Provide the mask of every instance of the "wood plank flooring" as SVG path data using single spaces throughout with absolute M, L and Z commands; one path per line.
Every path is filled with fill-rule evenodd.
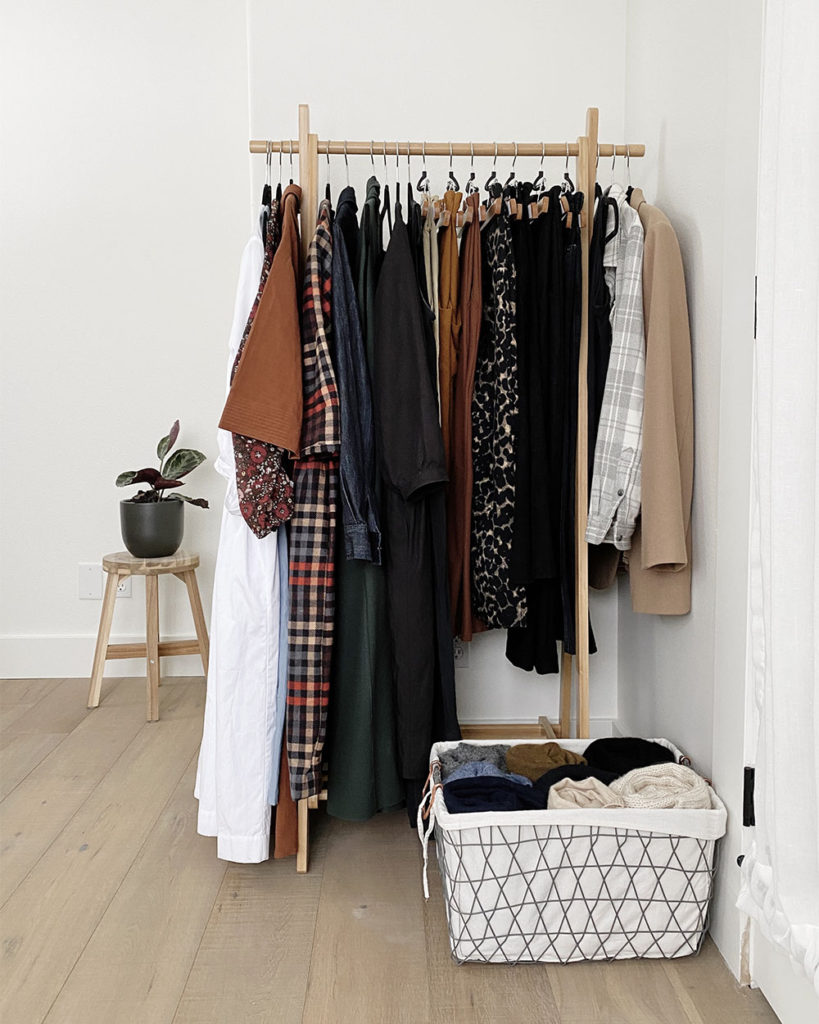
M 455 965 L 450 958 L 439 876 L 431 858 L 429 902 L 421 894 L 419 844 L 402 811 L 361 825 L 335 821 L 320 811 L 311 813 L 311 872 L 298 877 L 292 859 L 249 866 L 217 861 L 214 840 L 197 836 L 193 786 L 204 702 L 204 681 L 198 678 L 167 679 L 160 690 L 160 722 L 145 723 L 144 679 L 106 681 L 99 709 L 85 710 L 86 680 L 0 680 L 0 930 L 3 951 L 0 981 L 0 1021 L 18 1024 L 414 1024 L 506 1024 L 510 1019 L 553 1024 L 758 1024 L 777 1020 L 760 993 L 737 986 L 710 940 L 699 956 L 677 960 L 543 966 Z

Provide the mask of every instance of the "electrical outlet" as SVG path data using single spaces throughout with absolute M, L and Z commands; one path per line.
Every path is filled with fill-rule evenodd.
M 96 563 L 78 563 L 78 598 L 85 600 L 101 600 L 103 596 L 105 575 L 100 564 Z M 130 576 L 120 581 L 117 590 L 117 598 L 132 598 L 132 580 Z
M 469 645 L 459 637 L 453 639 L 453 657 L 456 668 L 463 668 L 468 667 L 469 661 Z
M 102 571 L 101 565 L 97 563 L 79 563 L 78 568 L 78 598 L 86 600 L 101 600 L 103 592 Z

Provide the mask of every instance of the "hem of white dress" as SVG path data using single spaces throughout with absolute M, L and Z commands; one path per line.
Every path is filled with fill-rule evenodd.
M 269 859 L 270 836 L 269 830 L 262 834 L 247 836 L 227 835 L 219 832 L 215 820 L 215 816 L 200 813 L 198 817 L 197 831 L 200 835 L 217 839 L 217 858 L 228 861 L 239 863 L 260 863 Z

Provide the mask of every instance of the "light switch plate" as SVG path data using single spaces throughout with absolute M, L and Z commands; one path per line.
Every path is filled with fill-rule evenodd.
M 78 563 L 78 598 L 84 600 L 101 600 L 103 596 L 105 575 L 99 563 Z M 117 598 L 132 598 L 132 580 L 130 576 L 120 581 L 117 590 Z
M 79 563 L 78 568 L 78 598 L 86 600 L 101 600 L 103 591 L 102 570 L 101 565 L 97 563 Z

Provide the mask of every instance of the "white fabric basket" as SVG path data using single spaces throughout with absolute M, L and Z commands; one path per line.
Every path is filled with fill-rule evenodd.
M 427 842 L 433 827 L 446 907 L 452 956 L 457 962 L 554 962 L 641 957 L 668 958 L 697 953 L 705 933 L 715 865 L 715 848 L 726 827 L 726 808 L 711 789 L 711 810 L 679 810 L 611 809 L 450 814 L 446 807 L 437 760 L 441 752 L 459 745 L 449 742 L 434 744 L 430 757 L 433 764 L 430 788 L 419 810 L 419 831 L 424 847 L 424 891 L 428 898 L 426 872 Z M 565 740 L 560 745 L 581 754 L 590 740 Z M 657 740 L 671 749 L 679 761 L 682 753 L 666 740 Z M 468 741 L 482 745 L 522 740 Z M 421 819 L 425 807 L 429 807 L 429 821 Z

